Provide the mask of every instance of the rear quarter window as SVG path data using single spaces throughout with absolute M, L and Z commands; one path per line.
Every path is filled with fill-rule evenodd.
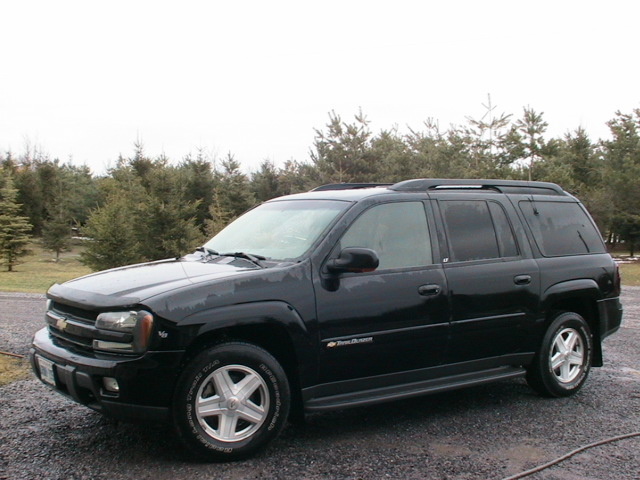
M 578 203 L 531 200 L 519 201 L 519 206 L 531 230 L 536 243 L 544 256 L 555 256 L 574 255 L 594 253 L 605 253 L 606 249 L 598 231 L 589 217 Z

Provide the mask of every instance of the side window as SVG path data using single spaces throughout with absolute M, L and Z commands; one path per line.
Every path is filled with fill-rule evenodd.
M 514 257 L 518 255 L 518 250 L 511 226 L 509 222 L 506 214 L 502 206 L 495 202 L 488 202 L 489 209 L 491 214 L 496 232 L 501 257 Z
M 519 205 L 532 232 L 535 240 L 543 255 L 550 256 L 575 255 L 593 253 L 605 253 L 606 249 L 599 233 L 583 209 L 576 203 L 540 201 L 521 201 Z
M 378 254 L 380 262 L 378 270 L 430 265 L 432 261 L 432 253 L 426 215 L 424 205 L 420 202 L 399 202 L 378 205 L 371 208 L 358 217 L 341 239 L 341 248 L 352 247 L 361 247 L 373 249 Z
M 449 200 L 439 202 L 446 228 L 449 242 L 451 261 L 466 261 L 496 258 L 500 257 L 498 241 L 487 202 L 483 201 L 465 201 Z

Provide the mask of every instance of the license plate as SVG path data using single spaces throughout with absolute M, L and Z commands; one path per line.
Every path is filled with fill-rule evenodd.
M 46 383 L 52 386 L 56 387 L 56 382 L 54 368 L 54 363 L 42 357 L 37 356 L 38 368 L 39 366 L 41 380 Z

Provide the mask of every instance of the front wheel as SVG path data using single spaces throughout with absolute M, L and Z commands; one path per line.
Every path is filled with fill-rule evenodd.
M 591 366 L 593 352 L 591 332 L 587 323 L 581 316 L 573 312 L 566 312 L 558 315 L 551 324 L 544 337 L 541 347 L 527 373 L 527 381 L 533 389 L 546 396 L 561 397 L 573 395 L 580 389 L 586 380 Z
M 290 403 L 290 393 L 286 374 L 276 359 L 263 349 L 251 344 L 232 342 L 218 345 L 199 354 L 187 367 L 180 378 L 174 400 L 173 418 L 176 429 L 183 442 L 197 454 L 216 461 L 235 460 L 249 456 L 263 447 L 281 431 L 286 421 Z

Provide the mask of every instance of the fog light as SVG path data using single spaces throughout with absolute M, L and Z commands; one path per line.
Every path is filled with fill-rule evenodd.
M 105 389 L 106 390 L 110 392 L 117 393 L 119 392 L 119 385 L 116 379 L 111 377 L 104 377 L 103 380 L 103 385 Z

